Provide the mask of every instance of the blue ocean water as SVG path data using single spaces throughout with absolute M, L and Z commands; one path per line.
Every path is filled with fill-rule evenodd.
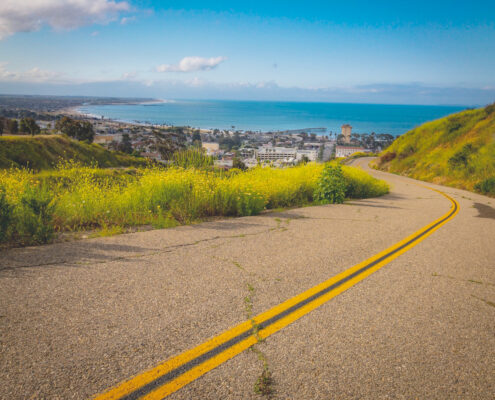
M 387 133 L 395 135 L 401 134 L 424 122 L 442 117 L 461 110 L 466 107 L 446 106 L 390 105 L 337 103 L 283 102 L 253 101 L 187 100 L 186 100 L 179 100 L 148 104 L 110 105 L 89 105 L 80 107 L 79 112 L 121 121 L 196 127 L 201 128 L 235 129 L 257 131 L 278 131 L 314 128 L 326 128 L 316 133 L 339 132 L 341 125 L 347 123 L 353 127 L 353 132 L 362 133 Z

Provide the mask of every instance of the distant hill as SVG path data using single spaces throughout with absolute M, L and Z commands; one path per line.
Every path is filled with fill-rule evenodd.
M 426 123 L 408 132 L 396 139 L 389 148 L 382 152 L 377 164 L 378 169 L 409 176 L 417 179 L 479 192 L 486 194 L 495 195 L 495 104 L 483 108 L 463 111 L 437 120 Z
M 78 161 L 84 164 L 89 164 L 96 161 L 100 167 L 104 168 L 111 167 L 119 167 L 142 166 L 146 165 L 147 161 L 142 158 L 138 158 L 121 153 L 107 150 L 96 144 L 88 144 L 70 139 L 61 135 L 50 135 L 22 136 L 0 136 L 0 168 L 4 169 L 12 166 L 17 167 L 28 167 L 37 171 L 53 168 L 61 159 Z

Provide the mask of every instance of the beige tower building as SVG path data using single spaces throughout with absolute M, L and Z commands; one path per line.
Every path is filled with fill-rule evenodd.
M 352 126 L 349 125 L 349 124 L 345 124 L 341 126 L 341 133 L 344 137 L 344 142 L 346 143 L 350 143 L 351 141 L 351 134 Z

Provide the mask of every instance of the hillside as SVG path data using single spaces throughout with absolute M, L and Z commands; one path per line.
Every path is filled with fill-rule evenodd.
M 408 132 L 395 140 L 390 147 L 385 150 L 378 161 L 376 167 L 382 170 L 409 176 L 413 178 L 431 182 L 479 192 L 486 194 L 495 195 L 495 104 L 483 108 L 463 111 L 450 116 L 426 123 Z
M 76 141 L 60 135 L 40 135 L 36 136 L 0 136 L 0 168 L 21 167 L 29 166 L 32 169 L 37 170 L 52 169 L 61 159 L 70 160 L 74 160 L 85 164 L 89 164 L 96 161 L 101 168 L 116 167 L 141 166 L 146 165 L 146 160 L 134 157 L 118 152 L 109 151 L 96 144 L 88 144 Z

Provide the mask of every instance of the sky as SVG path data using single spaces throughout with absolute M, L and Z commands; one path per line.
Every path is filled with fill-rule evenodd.
M 482 105 L 495 101 L 495 2 L 471 0 L 361 1 L 205 1 L 35 0 L 1 0 L 0 5 L 0 93 L 141 97 L 162 98 L 352 102 L 367 103 Z

